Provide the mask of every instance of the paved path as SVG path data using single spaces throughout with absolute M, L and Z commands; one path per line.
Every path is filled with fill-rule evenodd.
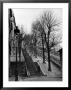
M 29 70 L 30 75 L 38 75 L 38 74 L 42 75 L 42 73 L 37 63 L 34 63 L 31 57 L 27 52 L 26 49 L 22 49 L 23 55 L 24 56 L 27 68 L 28 72 Z
M 51 62 L 51 67 L 52 71 L 50 73 L 48 70 L 48 61 L 47 59 L 45 64 L 43 64 L 43 58 L 38 56 L 37 57 L 37 58 L 32 54 L 28 52 L 29 54 L 32 58 L 33 62 L 37 62 L 40 67 L 40 68 L 44 75 L 47 75 L 49 77 L 62 77 L 62 72 L 56 65 Z
M 49 77 L 62 77 L 62 71 L 56 66 L 51 62 L 51 67 L 52 71 L 50 73 L 48 70 L 48 64 L 47 60 L 45 64 L 43 64 L 43 59 L 40 58 L 42 57 L 34 58 L 36 57 L 32 57 L 34 61 L 35 61 L 39 64 L 40 68 L 44 75 L 47 75 Z
M 50 73 L 48 70 L 48 64 L 47 60 L 45 64 L 43 64 L 43 60 L 42 57 L 38 57 L 38 55 L 36 59 L 33 55 L 30 55 L 32 54 L 27 51 L 25 50 L 27 49 L 22 49 L 22 55 L 24 59 L 22 59 L 26 62 L 27 68 L 28 71 L 30 76 L 33 76 L 31 77 L 27 78 L 29 77 L 26 78 L 22 77 L 24 78 L 20 77 L 19 78 L 19 82 L 20 80 L 29 81 L 57 81 L 58 79 L 58 81 L 62 80 L 62 71 L 60 70 L 52 63 L 51 64 L 52 71 Z M 11 56 L 12 60 L 13 60 L 13 59 Z M 45 76 L 42 75 L 47 75 Z M 14 58 L 15 58 L 15 57 L 14 56 Z M 40 67 L 40 68 L 39 69 L 39 67 Z M 33 77 L 34 76 L 36 77 Z M 39 77 L 38 78 L 38 76 L 39 76 Z M 13 78 L 13 77 L 12 76 L 12 78 Z M 11 79 L 11 78 L 10 77 L 10 79 Z
M 36 77 L 24 78 L 19 78 L 19 81 L 62 81 L 62 78 L 58 77 L 54 77 L 42 76 L 37 77 L 36 75 Z

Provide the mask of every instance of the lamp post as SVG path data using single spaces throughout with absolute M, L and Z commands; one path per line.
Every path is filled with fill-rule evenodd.
M 18 73 L 17 62 L 17 48 L 18 44 L 17 35 L 16 36 L 16 63 L 15 74 L 15 81 L 18 81 Z
M 16 62 L 15 75 L 15 81 L 18 81 L 18 68 L 17 64 L 18 66 L 17 59 L 17 52 L 18 42 L 18 38 L 20 31 L 16 25 L 16 29 L 14 30 L 15 38 L 16 36 L 15 40 L 16 39 L 15 45 L 16 43 Z

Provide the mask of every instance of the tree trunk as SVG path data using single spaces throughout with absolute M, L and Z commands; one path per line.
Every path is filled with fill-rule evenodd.
M 36 59 L 37 57 L 37 46 L 36 42 L 37 44 L 36 33 L 35 35 L 35 53 L 34 51 L 35 55 Z
M 43 63 L 45 63 L 45 56 L 44 49 L 44 45 L 43 34 L 41 35 L 42 37 L 42 41 L 43 53 Z
M 48 52 L 48 71 L 51 71 L 51 67 L 50 60 L 50 53 L 49 42 L 50 31 L 48 31 L 48 43 L 47 44 L 48 48 L 47 46 Z
M 51 67 L 50 60 L 50 53 L 49 44 L 48 47 L 48 71 L 51 71 Z
M 46 36 L 46 32 L 45 35 L 45 40 L 48 53 L 48 71 L 51 71 L 51 67 L 50 60 L 50 53 L 49 42 L 49 38 L 50 32 L 48 30 L 48 41 L 47 43 Z

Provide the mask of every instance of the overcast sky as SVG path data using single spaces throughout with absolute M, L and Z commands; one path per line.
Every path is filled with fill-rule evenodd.
M 40 9 L 32 8 L 34 9 L 28 8 L 30 9 L 24 8 L 26 9 L 13 9 L 14 15 L 16 20 L 16 24 L 20 26 L 21 25 L 25 26 L 24 27 L 24 29 L 25 33 L 30 34 L 31 32 L 31 26 L 32 22 L 36 20 L 36 18 L 39 18 L 40 16 L 40 14 L 41 16 L 44 11 L 52 10 L 56 16 L 60 19 L 61 18 L 62 20 L 62 9 L 61 8 L 57 9 L 51 9 L 39 8 Z

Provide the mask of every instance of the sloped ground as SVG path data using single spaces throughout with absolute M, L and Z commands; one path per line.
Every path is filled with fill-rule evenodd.
M 18 76 L 21 77 L 35 76 L 39 76 L 43 75 L 43 74 L 37 62 L 33 62 L 33 61 L 31 57 L 30 55 L 29 57 L 29 53 L 28 55 L 27 51 L 22 49 L 24 59 L 23 57 L 24 60 L 21 62 L 17 61 L 17 66 Z M 15 60 L 16 62 L 16 57 L 14 56 L 12 56 L 11 59 L 9 71 L 9 77 L 12 78 L 13 77 L 14 79 L 15 75 L 16 68 L 16 64 Z M 19 57 L 18 58 L 19 60 Z M 13 59 L 13 60 L 12 61 L 12 59 Z
M 37 61 L 38 65 L 39 63 L 40 68 L 44 75 L 47 75 L 49 77 L 62 77 L 62 71 L 55 65 L 51 62 L 51 67 L 52 71 L 50 73 L 48 70 L 48 64 L 47 60 L 45 64 L 43 64 L 43 59 L 40 57 L 34 58 L 36 57 L 32 57 L 34 61 Z
M 33 68 L 33 67 L 28 66 L 30 67 L 26 70 L 26 67 L 25 62 L 17 62 L 17 66 L 18 76 L 21 78 L 25 78 L 28 77 L 26 78 L 31 77 L 35 76 L 33 77 L 38 76 L 42 76 L 43 75 L 37 63 L 35 63 L 33 64 L 37 67 L 35 68 L 38 68 L 38 71 L 35 72 Z M 9 76 L 9 80 L 13 81 L 12 80 L 13 77 L 15 81 L 15 74 L 16 66 L 16 62 L 12 62 L 10 63 Z M 28 74 L 29 72 L 29 76 Z
M 42 75 L 42 73 L 38 65 L 38 63 L 34 63 L 31 57 L 24 48 L 23 50 L 22 48 L 23 56 L 24 56 L 27 68 L 29 71 L 31 76 L 32 75 Z
M 51 62 L 51 67 L 52 71 L 50 71 L 52 72 L 48 71 L 48 62 L 47 61 L 48 61 L 47 59 L 45 65 L 44 63 L 43 65 L 43 61 L 42 57 L 37 56 L 36 58 L 33 54 L 29 53 L 29 50 L 28 52 L 29 54 L 32 58 L 33 62 L 37 62 L 42 72 L 45 76 L 37 77 L 33 77 L 25 79 L 23 80 L 29 81 L 27 80 L 31 81 L 29 80 L 34 81 L 32 80 L 39 81 L 61 81 L 62 79 L 62 70 L 56 66 L 56 65 Z M 57 60 L 57 55 L 56 58 Z M 59 60 L 59 57 L 58 58 Z
M 48 64 L 47 59 L 45 64 L 43 64 L 43 60 L 42 57 L 37 56 L 36 58 L 34 55 L 27 51 L 23 50 L 22 49 L 23 55 L 26 60 L 23 61 L 25 61 L 27 66 L 27 71 L 31 74 L 27 76 L 26 68 L 24 63 L 22 63 L 18 64 L 19 75 L 18 78 L 19 81 L 61 81 L 62 79 L 62 72 L 57 66 L 52 63 L 51 62 L 51 67 L 52 71 L 50 73 L 48 70 Z M 13 81 L 14 79 L 15 81 L 15 77 L 13 75 L 12 78 L 11 76 L 9 80 Z M 12 67 L 14 67 L 13 65 Z

